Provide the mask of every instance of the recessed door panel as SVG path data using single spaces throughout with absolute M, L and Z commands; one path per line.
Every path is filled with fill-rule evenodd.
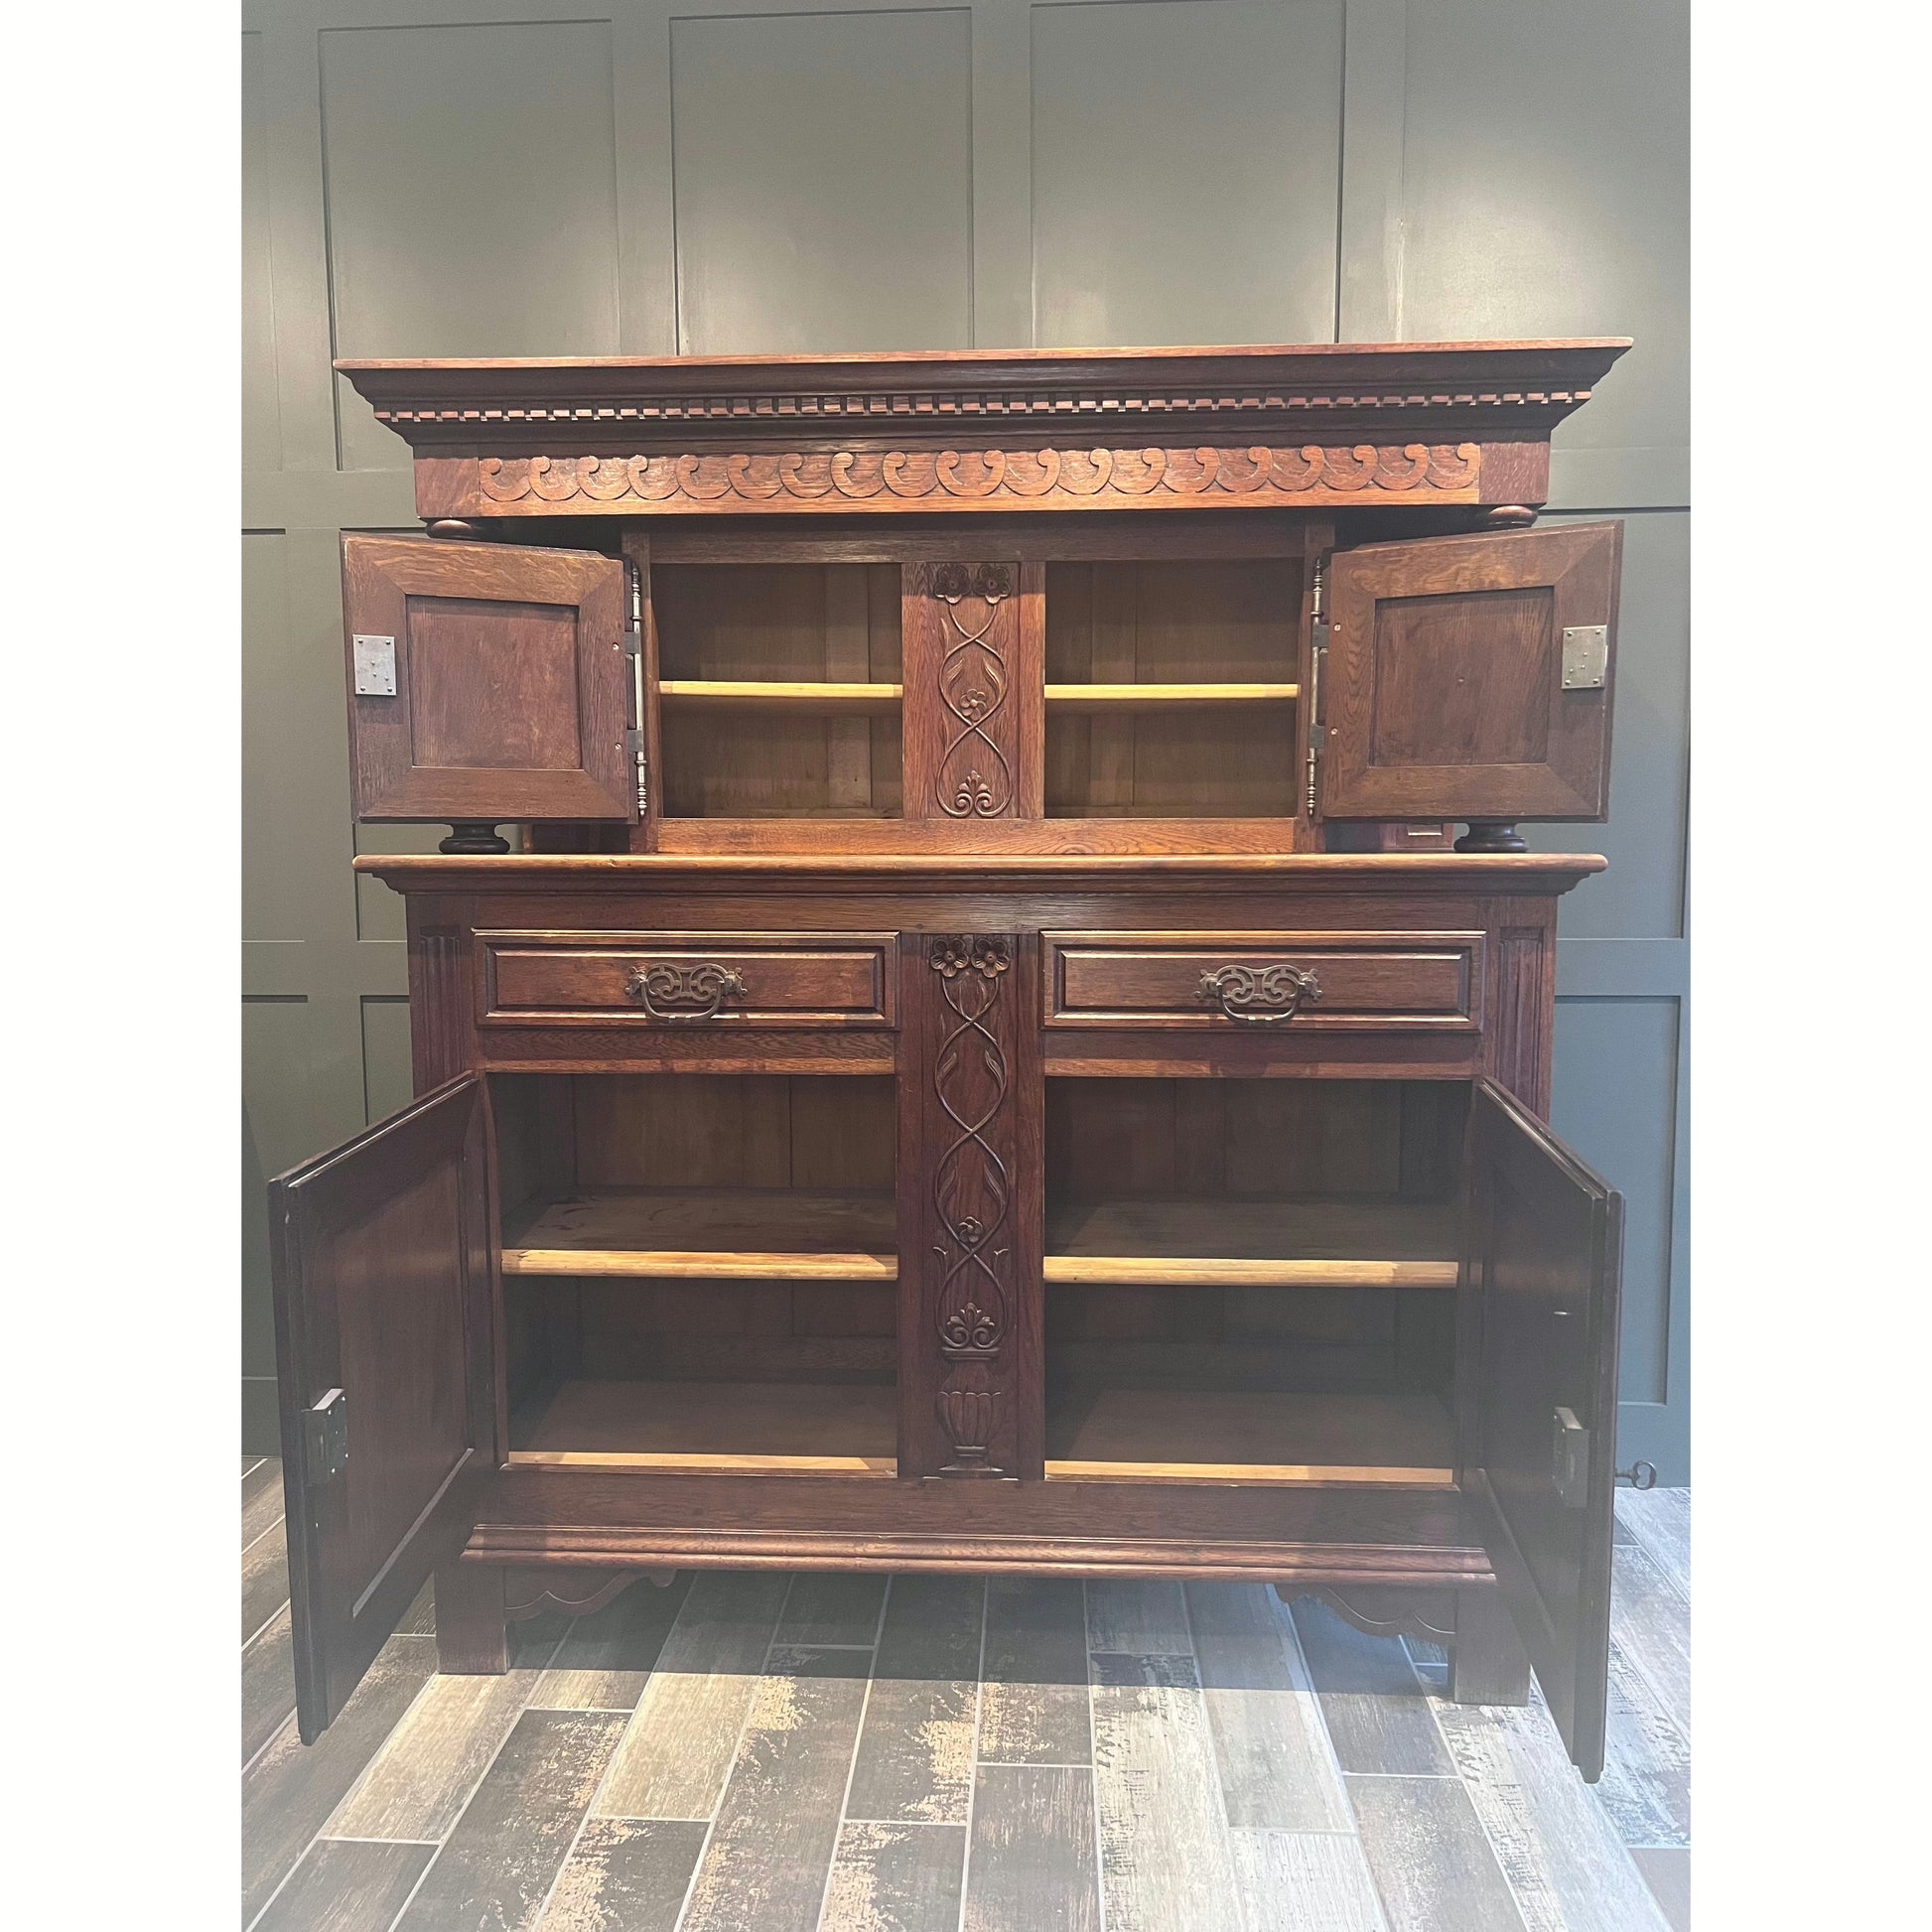
M 1477 1085 L 1471 1113 L 1471 1201 L 1465 1237 L 1457 1358 L 1462 1476 L 1504 1594 L 1566 1745 L 1587 1780 L 1602 1771 L 1606 1710 L 1622 1200 L 1511 1094 L 1485 1080 Z
M 1342 819 L 1601 819 L 1606 813 L 1617 585 L 1622 526 L 1614 522 L 1371 546 L 1338 554 L 1332 564 L 1320 805 L 1324 817 Z
M 374 821 L 635 821 L 636 790 L 627 744 L 630 678 L 623 646 L 623 564 L 593 553 L 350 534 L 344 537 L 344 585 L 354 804 L 358 818 Z
M 468 1073 L 333 1151 L 278 1177 L 269 1186 L 296 1682 L 301 1735 L 310 1742 L 333 1721 L 436 1564 L 454 1551 L 469 1526 L 467 1474 L 495 1450 L 490 1343 L 497 1268 L 484 1086 Z

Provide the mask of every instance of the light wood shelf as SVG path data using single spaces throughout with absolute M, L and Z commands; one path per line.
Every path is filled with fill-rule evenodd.
M 1291 703 L 1301 695 L 1298 683 L 1047 683 L 1044 698 L 1049 707 L 1070 712 L 1101 712 L 1148 708 L 1184 709 L 1222 706 Z
M 1436 1203 L 1316 1200 L 1270 1202 L 1193 1198 L 1059 1202 L 1048 1207 L 1043 1275 L 1046 1283 L 1187 1287 L 1305 1287 L 1454 1288 L 1458 1278 L 1456 1217 L 1452 1205 Z
M 1453 1487 L 1453 1427 L 1441 1399 L 1421 1392 L 1366 1396 L 1236 1391 L 1150 1390 L 1103 1387 L 1049 1391 L 1046 1416 L 1046 1474 L 1048 1478 L 1280 1484 L 1334 1483 L 1370 1486 Z
M 897 1473 L 897 1395 L 894 1387 L 881 1384 L 596 1381 L 563 1382 L 508 1454 L 512 1465 L 653 1469 L 660 1472 L 756 1473 L 889 1477 Z
M 903 693 L 901 684 L 800 681 L 700 680 L 660 679 L 657 689 L 664 702 L 684 708 L 779 711 L 809 711 L 890 716 L 899 710 Z
M 894 1281 L 897 1276 L 896 1207 L 891 1192 L 839 1194 L 811 1189 L 614 1190 L 524 1210 L 511 1218 L 500 1261 L 504 1275 L 706 1280 Z

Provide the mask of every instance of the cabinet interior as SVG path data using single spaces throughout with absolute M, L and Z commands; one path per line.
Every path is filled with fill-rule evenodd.
M 900 573 L 897 565 L 659 565 L 651 571 L 665 813 L 669 817 L 897 817 L 901 810 Z
M 1449 1483 L 1453 1466 L 1449 1396 L 1459 1234 L 1458 1185 L 1469 1090 L 1465 1082 L 1200 1078 L 1048 1078 L 1045 1117 L 1046 1473 L 1061 1476 Z
M 878 1076 L 546 1075 L 495 1076 L 511 1455 L 512 1461 L 889 1474 L 895 1470 L 896 1239 L 894 1083 Z
M 1467 1083 L 1444 1081 L 1054 1077 L 1045 1084 L 1044 1283 L 1046 1474 L 1127 1479 L 1449 1484 L 1453 1466 L 1449 1395 Z M 894 1081 L 886 1076 L 544 1075 L 494 1076 L 512 1461 L 596 1466 L 890 1474 L 896 1469 L 897 1238 Z
M 1284 557 L 1230 560 L 1065 562 L 1047 565 L 1045 576 L 1045 810 L 1048 817 L 1293 817 L 1300 766 L 1296 727 L 1303 559 Z

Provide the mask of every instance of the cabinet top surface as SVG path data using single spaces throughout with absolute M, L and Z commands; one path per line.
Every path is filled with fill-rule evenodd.
M 1523 854 L 1052 855 L 1019 854 L 623 855 L 511 854 L 506 856 L 361 855 L 353 865 L 401 891 L 699 887 L 711 881 L 734 890 L 793 890 L 822 883 L 945 890 L 1125 890 L 1137 886 L 1212 890 L 1248 887 L 1411 891 L 1446 890 L 1534 894 L 1565 892 L 1608 864 L 1601 855 Z

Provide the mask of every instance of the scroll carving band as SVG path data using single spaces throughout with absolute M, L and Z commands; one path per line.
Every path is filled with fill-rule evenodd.
M 860 502 L 923 502 L 927 507 L 1058 505 L 1103 501 L 1116 506 L 1242 498 L 1256 505 L 1352 497 L 1372 492 L 1473 499 L 1479 480 L 1481 446 L 1419 444 L 1167 449 L 935 450 L 496 458 L 477 459 L 477 507 L 623 501 L 752 509 L 771 504 L 837 509 Z

